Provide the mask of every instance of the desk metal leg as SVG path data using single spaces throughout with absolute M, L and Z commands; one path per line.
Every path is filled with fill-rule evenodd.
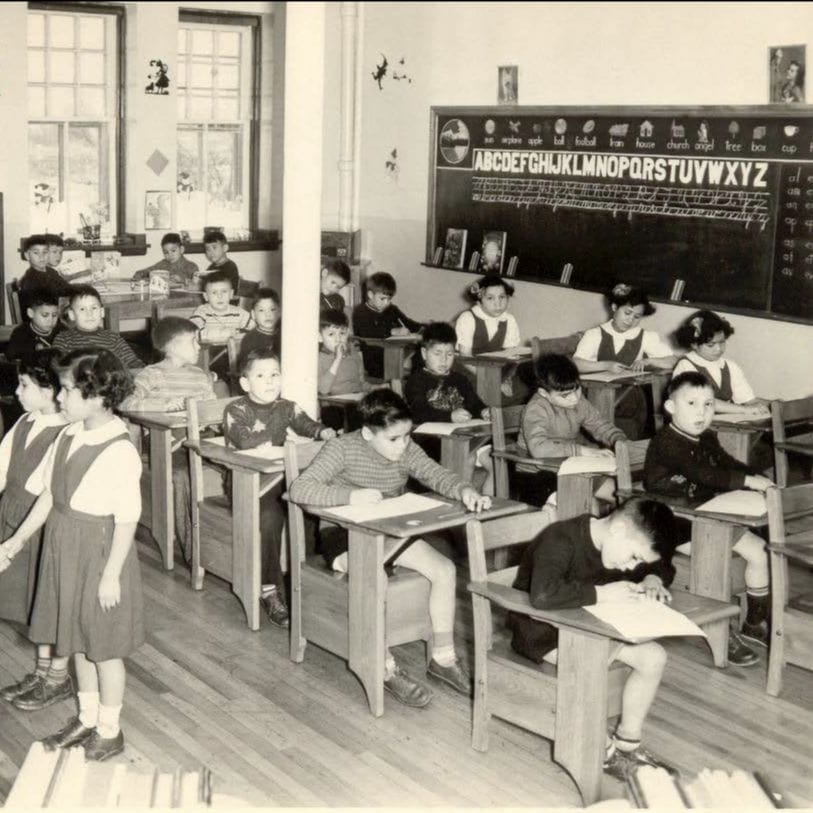
M 740 528 L 734 524 L 707 519 L 695 518 L 692 523 L 692 543 L 690 573 L 690 593 L 729 602 L 731 598 L 731 564 L 732 548 L 740 533 Z
M 502 394 L 501 390 L 502 376 L 502 368 L 499 366 L 490 366 L 478 365 L 476 368 L 476 390 L 481 399 L 489 406 L 500 406 L 502 402 Z
M 370 536 L 360 530 L 351 528 L 348 533 L 349 624 L 348 636 L 349 666 L 364 686 L 371 712 L 376 717 L 382 716 L 384 711 L 385 614 L 386 576 L 384 569 L 384 535 Z
M 172 471 L 172 432 L 168 429 L 152 428 L 150 432 L 150 471 L 151 493 L 151 531 L 162 553 L 165 569 L 172 570 L 174 566 L 174 517 Z
M 606 724 L 608 709 L 608 677 L 610 642 L 608 638 L 560 627 L 558 639 L 557 691 L 554 749 L 554 759 L 568 771 L 578 787 L 585 806 L 598 800 L 600 794 L 606 738 Z
M 256 631 L 260 626 L 261 560 L 260 546 L 259 493 L 259 476 L 257 472 L 234 469 L 232 473 L 233 481 L 232 534 L 232 590 L 243 605 L 249 628 Z

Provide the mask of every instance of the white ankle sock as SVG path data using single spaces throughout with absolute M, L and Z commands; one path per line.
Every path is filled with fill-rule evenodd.
M 120 731 L 119 722 L 122 705 L 114 706 L 110 706 L 100 705 L 98 709 L 98 722 L 97 729 L 101 737 L 105 739 L 110 739 L 116 737 Z
M 453 666 L 456 661 L 456 655 L 454 645 L 446 645 L 448 646 L 434 647 L 432 653 L 432 659 L 442 666 L 446 667 Z
M 388 680 L 393 677 L 396 670 L 396 663 L 394 657 L 387 651 L 385 659 L 385 668 L 384 679 Z
M 277 592 L 277 588 L 276 585 L 261 585 L 261 598 L 266 598 L 273 594 Z
M 79 720 L 85 727 L 92 728 L 97 726 L 99 713 L 99 692 L 82 692 L 77 692 L 79 708 Z

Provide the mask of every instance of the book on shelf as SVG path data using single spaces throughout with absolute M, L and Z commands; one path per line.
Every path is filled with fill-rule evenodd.
M 503 231 L 488 231 L 484 233 L 480 255 L 479 271 L 484 274 L 497 274 L 501 275 L 503 271 L 505 253 L 507 238 L 507 232 Z
M 446 234 L 445 246 L 443 251 L 442 262 L 443 267 L 447 268 L 460 269 L 464 268 L 464 262 L 466 247 L 468 233 L 466 229 L 448 228 Z

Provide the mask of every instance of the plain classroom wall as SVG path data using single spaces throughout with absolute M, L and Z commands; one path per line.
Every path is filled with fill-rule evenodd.
M 466 306 L 461 294 L 473 279 L 472 275 L 421 267 L 425 254 L 430 106 L 496 104 L 498 64 L 519 65 L 519 99 L 522 105 L 762 104 L 768 100 L 768 46 L 802 43 L 813 28 L 813 5 L 804 3 L 482 3 L 437 2 L 433 3 L 365 3 L 363 13 L 363 89 L 360 214 L 365 258 L 372 260 L 370 270 L 389 270 L 398 281 L 397 303 L 413 318 L 449 320 Z M 813 393 L 813 326 L 727 314 L 737 331 L 729 342 L 728 354 L 743 365 L 757 393 L 764 397 L 799 397 Z M 561 335 L 593 325 L 606 317 L 600 295 L 519 281 L 511 306 L 524 337 Z M 332 106 L 326 102 L 323 207 L 324 228 L 335 228 L 336 190 L 329 178 L 335 176 L 338 153 L 338 104 Z M 337 4 L 328 4 L 327 89 L 338 74 L 341 54 Z M 666 335 L 693 309 L 662 304 L 645 325 Z M 385 78 L 381 91 L 371 76 L 384 53 L 391 67 L 412 77 L 412 83 Z M 397 178 L 386 172 L 385 162 L 397 148 L 399 171 Z M 808 75 L 807 98 L 813 102 L 813 76 Z

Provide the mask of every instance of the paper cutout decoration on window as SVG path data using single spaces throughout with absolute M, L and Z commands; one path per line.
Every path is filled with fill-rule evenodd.
M 170 82 L 168 75 L 168 65 L 160 59 L 152 59 L 149 63 L 148 83 L 145 88 L 145 93 L 156 95 L 168 95 L 168 89 Z
M 169 163 L 169 159 L 156 148 L 147 160 L 146 164 L 155 174 L 160 176 Z

